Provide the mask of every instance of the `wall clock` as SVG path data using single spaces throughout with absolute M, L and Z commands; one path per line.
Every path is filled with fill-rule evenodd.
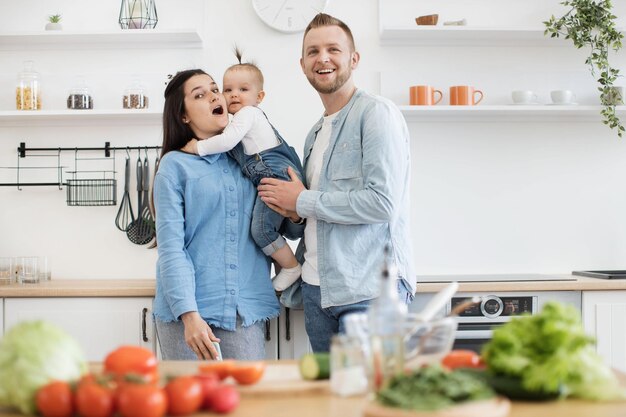
M 270 27 L 281 32 L 288 33 L 300 32 L 304 30 L 315 15 L 325 11 L 329 0 L 252 0 L 253 7 L 256 13 L 261 20 Z

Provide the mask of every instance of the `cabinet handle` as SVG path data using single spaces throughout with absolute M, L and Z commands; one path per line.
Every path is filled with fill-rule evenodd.
M 144 342 L 148 342 L 149 340 L 147 336 L 146 317 L 149 309 L 144 307 L 142 311 L 142 339 Z
M 290 329 L 290 308 L 285 307 L 285 326 L 286 340 L 289 341 L 291 340 Z
M 270 326 L 270 320 L 266 320 L 265 323 L 265 340 L 267 341 L 271 341 Z

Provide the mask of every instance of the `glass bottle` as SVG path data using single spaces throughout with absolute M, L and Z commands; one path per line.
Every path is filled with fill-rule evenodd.
M 398 293 L 398 271 L 387 245 L 384 252 L 384 259 L 380 282 L 380 296 L 372 301 L 368 309 L 368 318 L 370 334 L 370 340 L 372 367 L 372 387 L 376 392 L 383 387 L 389 379 L 404 371 L 404 332 L 407 313 L 407 305 L 400 300 Z
M 148 103 L 149 101 L 144 88 L 141 84 L 138 78 L 134 78 L 130 86 L 124 91 L 123 102 L 123 109 L 144 109 L 148 108 Z
M 41 110 L 41 93 L 39 77 L 39 73 L 34 70 L 34 61 L 25 61 L 23 71 L 18 74 L 18 77 L 16 91 L 16 110 Z
M 361 339 L 355 336 L 347 334 L 336 334 L 331 338 L 330 359 L 331 376 L 330 381 L 330 388 L 333 393 L 344 397 L 365 394 L 368 390 L 367 362 Z
M 93 100 L 92 96 L 91 91 L 87 85 L 83 77 L 79 76 L 76 80 L 75 84 L 70 91 L 67 100 L 67 109 L 93 109 Z

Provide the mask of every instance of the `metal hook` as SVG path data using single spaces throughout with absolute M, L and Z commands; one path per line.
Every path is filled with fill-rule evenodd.
M 130 149 L 128 145 L 126 148 L 127 159 L 130 159 Z

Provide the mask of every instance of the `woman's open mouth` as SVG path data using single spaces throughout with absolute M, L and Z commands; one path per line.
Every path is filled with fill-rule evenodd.
M 213 109 L 212 114 L 217 115 L 222 115 L 224 112 L 223 106 L 219 105 L 217 107 Z

